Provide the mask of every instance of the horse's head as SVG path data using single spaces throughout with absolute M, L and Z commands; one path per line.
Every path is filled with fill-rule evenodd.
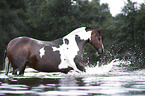
M 89 41 L 92 46 L 98 51 L 98 54 L 102 54 L 104 51 L 104 49 L 101 37 L 101 29 L 103 28 L 95 29 L 96 30 L 89 28 L 85 29 L 88 31 L 92 31 L 91 38 Z

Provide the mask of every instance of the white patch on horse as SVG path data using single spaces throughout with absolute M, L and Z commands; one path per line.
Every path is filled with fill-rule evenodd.
M 40 57 L 43 58 L 41 57 L 45 55 L 45 51 L 43 46 L 39 51 L 40 53 Z
M 82 27 L 80 28 L 79 28 L 73 31 L 69 34 L 66 36 L 64 37 L 71 37 L 73 34 L 74 36 L 77 35 L 81 38 L 79 39 L 86 40 L 91 39 L 91 35 L 92 31 L 88 31 L 86 32 L 85 28 L 87 27 Z
M 74 61 L 75 55 L 76 57 L 78 50 L 79 52 L 79 48 L 75 39 L 76 34 L 77 35 L 81 38 L 79 39 L 86 40 L 90 39 L 91 35 L 91 32 L 86 32 L 85 28 L 87 27 L 81 27 L 83 28 L 79 28 L 75 30 L 63 38 L 63 43 L 60 47 L 59 45 L 59 48 L 55 47 L 51 47 L 53 48 L 53 51 L 59 51 L 61 56 L 60 55 L 61 61 L 61 62 L 59 66 L 57 67 L 60 69 L 64 69 L 69 67 L 69 66 L 73 68 L 74 70 L 79 71 L 79 70 L 76 65 Z M 69 44 L 65 44 L 65 39 L 68 39 L 69 40 Z

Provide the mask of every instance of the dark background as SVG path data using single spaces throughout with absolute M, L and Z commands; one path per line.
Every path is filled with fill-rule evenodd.
M 89 65 L 96 65 L 98 60 L 102 64 L 106 64 L 106 62 L 110 62 L 112 59 L 117 58 L 125 60 L 128 60 L 132 62 L 131 66 L 135 68 L 144 68 L 145 64 L 145 25 L 145 5 L 143 4 L 140 5 L 140 8 L 136 8 L 136 2 L 132 2 L 129 0 L 128 1 L 123 8 L 121 13 L 114 17 L 111 14 L 109 9 L 108 4 L 104 4 L 100 5 L 100 0 L 93 0 L 90 2 L 87 0 L 72 0 L 77 2 L 76 3 L 71 0 L 0 0 L 0 69 L 3 69 L 4 53 L 5 50 L 9 41 L 19 36 L 27 36 L 41 40 L 54 40 L 58 38 L 62 37 L 66 35 L 73 30 L 79 27 L 85 26 L 98 28 L 101 27 L 103 28 L 102 33 L 103 42 L 105 49 L 105 53 L 99 57 L 94 54 L 95 53 L 93 49 L 90 45 L 85 46 L 84 54 L 84 63 L 89 61 Z

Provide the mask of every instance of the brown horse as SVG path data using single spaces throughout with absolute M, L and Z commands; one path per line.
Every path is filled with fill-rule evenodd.
M 35 69 L 39 71 L 48 72 L 60 72 L 67 73 L 71 70 L 81 71 L 85 71 L 85 69 L 82 63 L 81 64 L 82 58 L 82 54 L 84 46 L 88 43 L 90 43 L 98 52 L 99 53 L 103 53 L 104 50 L 102 42 L 100 33 L 100 29 L 95 30 L 90 28 L 85 27 L 81 27 L 73 31 L 69 34 L 62 38 L 52 41 L 42 41 L 34 39 L 27 37 L 19 37 L 12 40 L 10 42 L 7 47 L 6 53 L 7 51 L 7 57 L 11 64 L 13 68 L 13 75 L 23 75 L 26 65 Z M 9 70 L 7 70 L 6 75 L 8 74 Z M 8 68 L 9 67 L 5 68 L 8 69 Z

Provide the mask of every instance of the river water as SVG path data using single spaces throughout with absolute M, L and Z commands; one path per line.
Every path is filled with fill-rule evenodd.
M 18 76 L 20 77 L 13 76 L 10 74 L 7 76 L 5 76 L 3 71 L 0 72 L 0 95 L 25 96 L 29 95 L 30 96 L 95 96 L 99 95 L 104 96 L 104 95 L 113 96 L 128 96 L 132 95 L 136 96 L 145 95 L 145 69 L 133 71 L 126 71 L 125 68 L 121 67 L 122 64 L 128 64 L 131 62 L 120 61 L 116 59 L 117 60 L 114 60 L 108 64 L 100 67 L 96 66 L 97 67 L 86 67 L 87 70 L 86 73 L 80 73 L 73 71 L 69 72 L 68 74 L 58 73 L 48 73 L 38 72 L 30 68 L 27 68 L 25 73 L 24 76 Z

